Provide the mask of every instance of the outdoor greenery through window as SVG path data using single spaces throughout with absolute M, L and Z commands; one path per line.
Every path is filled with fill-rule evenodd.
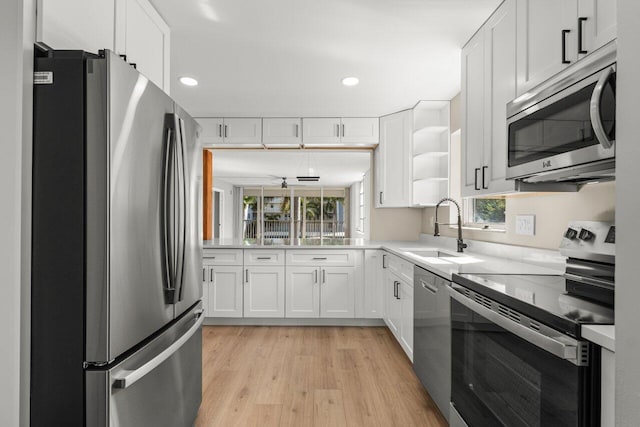
M 315 238 L 325 237 L 338 238 L 349 237 L 347 220 L 348 190 L 344 189 L 304 188 L 292 188 L 286 189 L 265 187 L 263 188 L 245 188 L 243 200 L 243 239 L 268 239 Z
M 500 226 L 505 224 L 506 216 L 505 212 L 506 206 L 505 198 L 474 198 L 472 199 L 468 199 L 465 205 L 467 213 L 466 217 L 468 225 L 486 228 L 490 226 Z

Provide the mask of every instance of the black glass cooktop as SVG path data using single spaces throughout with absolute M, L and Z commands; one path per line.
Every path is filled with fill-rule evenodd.
M 610 307 L 568 294 L 566 290 L 566 279 L 560 275 L 510 275 L 488 274 L 453 274 L 453 281 L 500 303 L 529 317 L 558 330 L 579 338 L 581 324 L 614 324 L 614 310 Z

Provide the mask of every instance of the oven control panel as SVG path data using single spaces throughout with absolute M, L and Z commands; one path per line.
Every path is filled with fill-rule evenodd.
M 607 262 L 611 261 L 611 257 L 615 257 L 615 225 L 609 222 L 593 221 L 571 221 L 566 229 L 560 246 L 560 250 L 563 255 L 574 258 L 592 259 Z

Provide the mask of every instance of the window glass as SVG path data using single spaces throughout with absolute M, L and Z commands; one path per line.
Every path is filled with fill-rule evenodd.
M 475 198 L 469 200 L 469 203 L 467 204 L 469 213 L 467 222 L 474 224 L 504 224 L 505 222 L 506 203 L 504 198 Z

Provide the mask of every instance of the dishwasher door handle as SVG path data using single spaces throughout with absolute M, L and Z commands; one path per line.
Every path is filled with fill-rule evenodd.
M 428 290 L 434 294 L 438 292 L 438 288 L 433 284 L 425 281 L 421 279 L 420 282 L 421 286 L 425 289 Z

